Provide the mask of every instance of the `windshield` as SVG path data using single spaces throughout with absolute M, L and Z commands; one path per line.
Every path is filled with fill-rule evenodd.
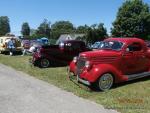
M 92 46 L 92 48 L 96 49 L 100 47 L 101 43 L 102 42 L 95 42 Z
M 114 41 L 104 41 L 100 43 L 99 48 L 100 49 L 106 49 L 119 50 L 122 48 L 123 44 L 122 42 Z

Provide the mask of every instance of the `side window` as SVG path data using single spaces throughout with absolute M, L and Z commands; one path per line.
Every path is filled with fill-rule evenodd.
M 141 51 L 142 49 L 142 45 L 139 43 L 134 43 L 128 46 L 126 51 Z

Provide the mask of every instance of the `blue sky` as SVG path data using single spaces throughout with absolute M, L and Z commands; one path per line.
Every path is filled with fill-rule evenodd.
M 103 22 L 109 33 L 112 25 L 112 22 L 115 20 L 118 9 L 122 4 L 125 0 L 0 0 L 0 16 L 7 16 L 10 18 L 11 32 L 18 35 L 20 32 L 22 23 L 24 22 L 28 22 L 31 28 L 37 28 L 42 21 L 46 18 L 47 19 L 53 23 L 56 21 L 62 20 L 66 20 L 70 21 L 76 26 L 87 24 L 88 25 Z M 143 1 L 149 4 L 150 4 L 150 0 L 145 0 Z

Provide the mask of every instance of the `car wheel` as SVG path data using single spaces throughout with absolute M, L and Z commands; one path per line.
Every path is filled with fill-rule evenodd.
M 0 54 L 3 54 L 4 52 L 5 51 L 0 51 Z
M 50 62 L 49 61 L 49 60 L 45 58 L 46 59 L 41 59 L 40 62 L 40 67 L 45 68 L 49 67 Z
M 98 87 L 101 91 L 105 91 L 110 89 L 112 86 L 114 82 L 114 78 L 113 78 L 112 74 L 108 73 L 104 74 L 99 78 L 99 79 L 97 83 Z

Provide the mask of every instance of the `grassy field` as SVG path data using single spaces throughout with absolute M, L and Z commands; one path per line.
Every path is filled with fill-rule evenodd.
M 144 78 L 142 79 L 115 85 L 112 89 L 106 92 L 101 92 L 93 90 L 92 91 L 86 90 L 85 91 L 86 87 L 82 85 L 83 88 L 82 88 L 70 81 L 69 80 L 67 76 L 67 68 L 65 67 L 49 68 L 45 69 L 41 69 L 36 67 L 32 67 L 28 62 L 29 56 L 10 56 L 0 55 L 0 63 L 7 65 L 16 69 L 17 70 L 22 71 L 31 75 L 39 79 L 43 80 L 56 86 L 60 87 L 60 88 L 73 93 L 78 96 L 94 101 L 97 103 L 102 104 L 105 108 L 110 109 L 114 109 L 122 113 L 150 113 L 150 77 Z

